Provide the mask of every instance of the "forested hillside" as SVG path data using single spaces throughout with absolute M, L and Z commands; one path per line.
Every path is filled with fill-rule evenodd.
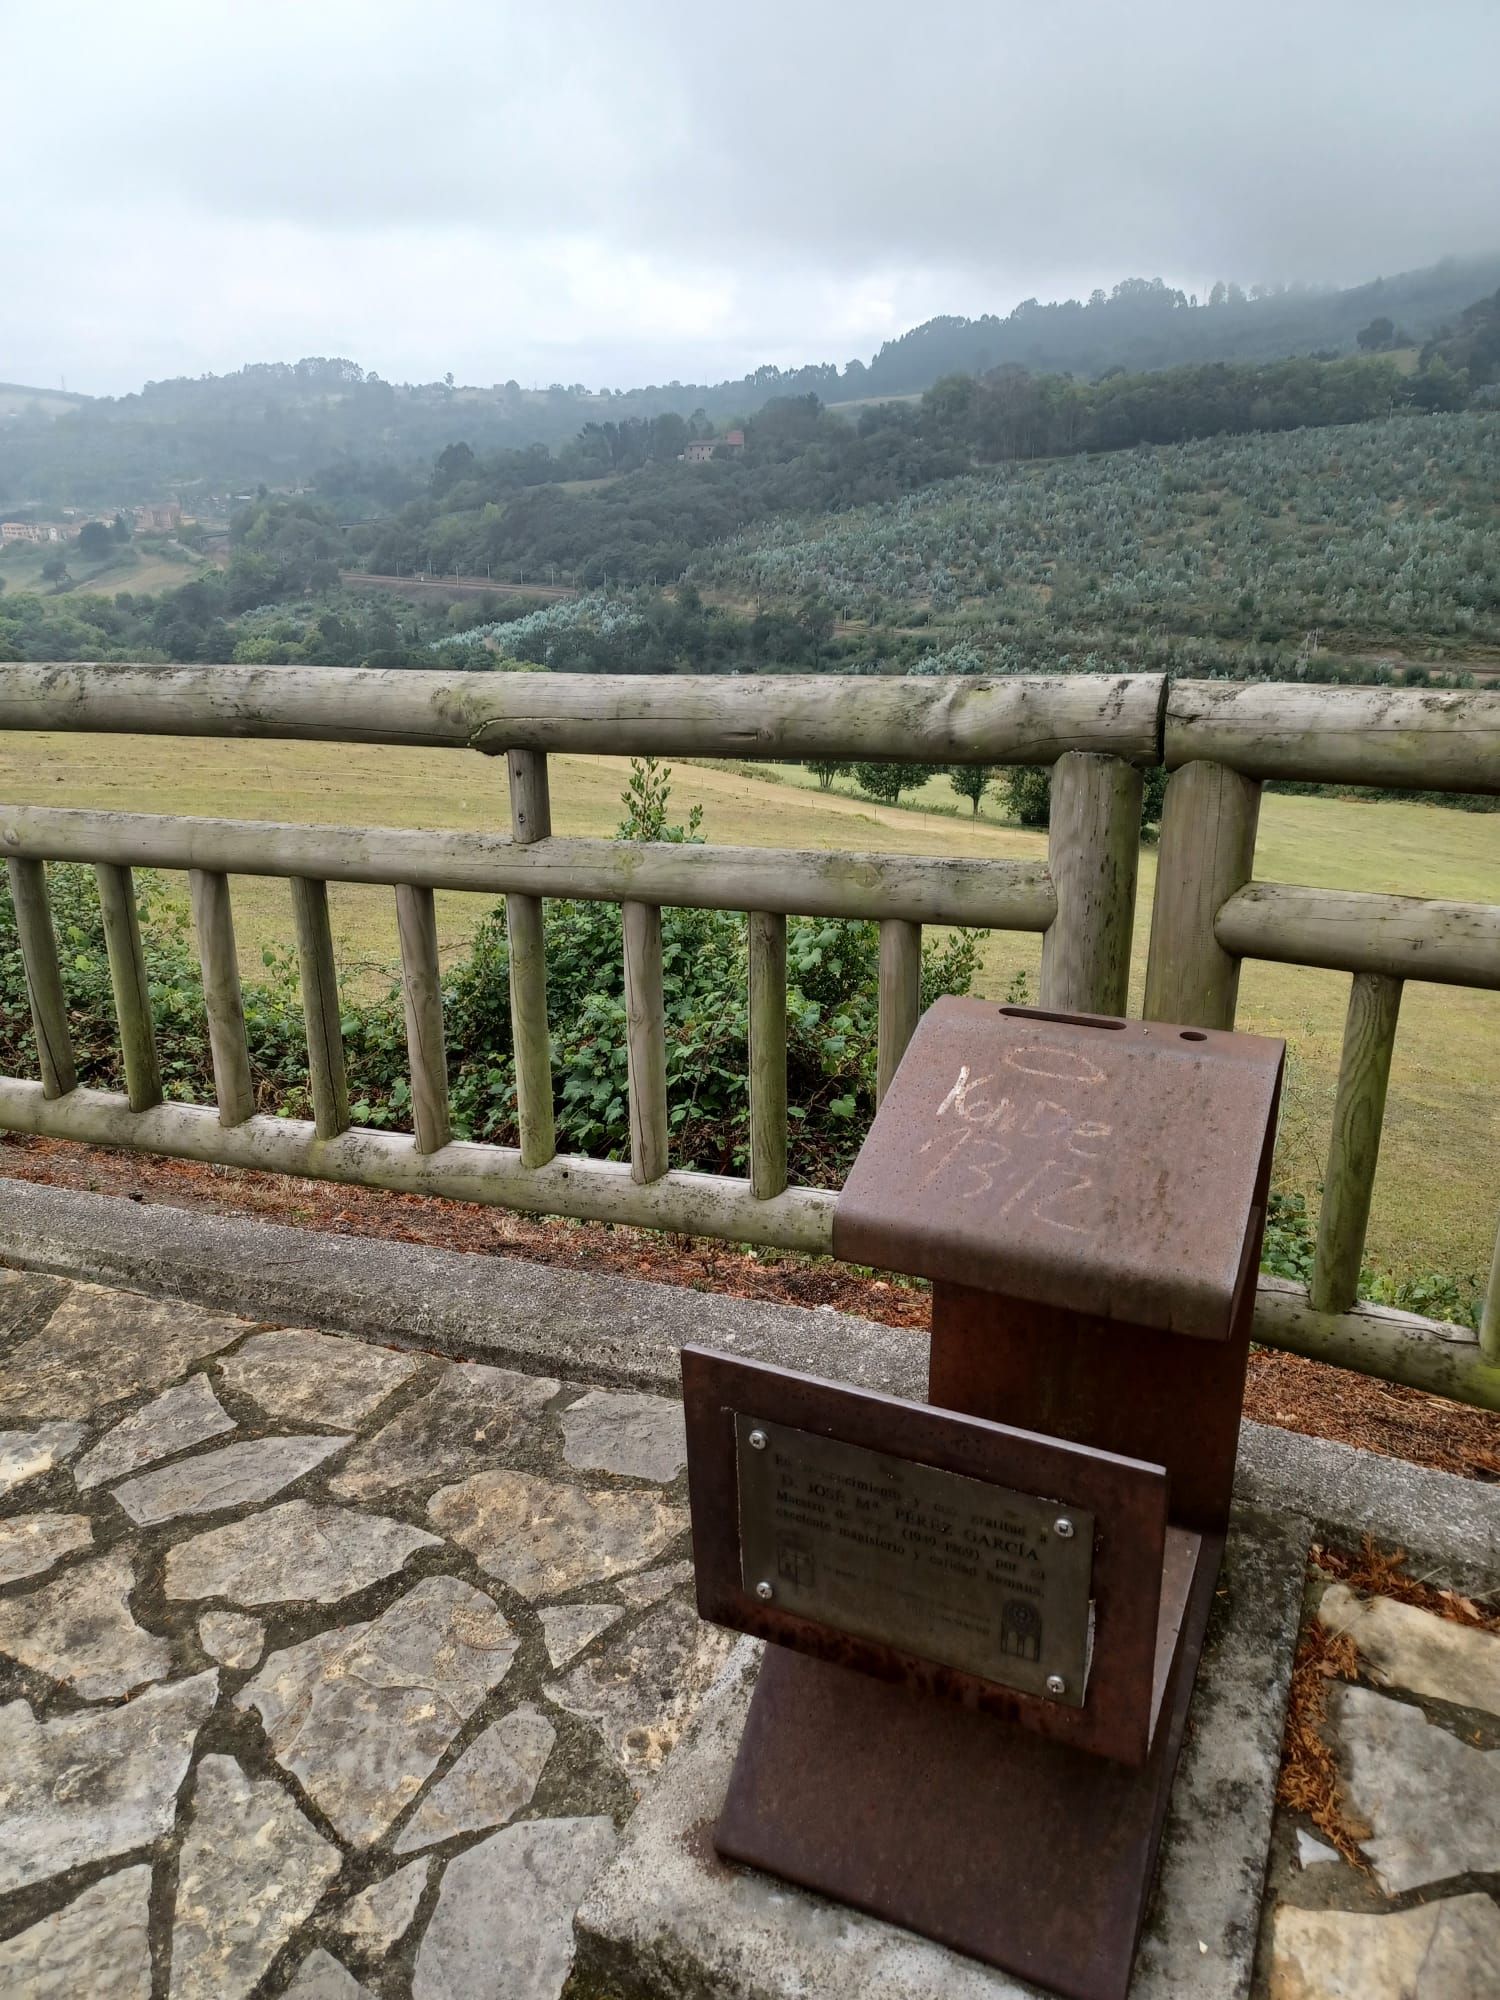
M 953 373 L 979 375 L 1006 366 L 1093 379 L 1115 369 L 1136 373 L 1187 364 L 1353 353 L 1369 325 L 1388 321 L 1392 337 L 1418 346 L 1457 326 L 1465 306 L 1500 285 L 1500 256 L 1478 262 L 1453 262 L 1342 291 L 1217 285 L 1201 300 L 1154 280 L 1130 279 L 1085 301 L 1024 302 L 1006 317 L 937 318 L 884 345 L 870 360 L 763 368 L 715 386 L 681 382 L 596 393 L 579 384 L 527 389 L 512 379 L 485 387 L 442 382 L 396 385 L 344 358 L 250 365 L 232 374 L 149 383 L 138 395 L 87 400 L 61 414 L 59 400 L 0 402 L 0 509 L 34 502 L 111 508 L 173 492 L 184 498 L 305 484 L 338 462 L 348 493 L 362 492 L 374 511 L 409 494 L 404 472 L 460 440 L 479 453 L 561 446 L 590 424 L 700 419 L 704 427 L 750 416 L 772 400 L 814 395 L 827 405 L 914 393 Z
M 454 446 L 440 457 L 425 493 L 383 524 L 355 527 L 349 541 L 367 569 L 388 574 L 425 570 L 539 578 L 557 574 L 583 585 L 669 580 L 681 574 L 697 552 L 778 514 L 820 515 L 899 497 L 986 463 L 1107 451 L 1232 433 L 1273 432 L 1366 420 L 1400 410 L 1455 409 L 1469 400 L 1468 381 L 1435 356 L 1428 368 L 1406 375 L 1385 359 L 1184 368 L 1093 383 L 1005 368 L 985 378 L 948 377 L 916 403 L 875 404 L 850 422 L 808 397 L 776 400 L 746 422 L 744 451 L 703 464 L 681 463 L 677 418 L 591 426 L 554 456 L 509 452 L 485 456 Z M 333 473 L 325 490 L 331 499 L 342 494 L 342 475 Z

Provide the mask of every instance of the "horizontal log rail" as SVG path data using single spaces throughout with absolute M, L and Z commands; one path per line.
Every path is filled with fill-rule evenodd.
M 136 1114 L 122 1094 L 79 1087 L 63 1098 L 47 1100 L 39 1083 L 0 1076 L 0 1129 L 205 1162 L 500 1206 L 527 1212 L 618 1223 L 816 1253 L 829 1251 L 834 1193 L 795 1186 L 767 1199 L 754 1196 L 748 1180 L 673 1170 L 646 1184 L 633 1178 L 630 1164 L 559 1154 L 541 1168 L 525 1167 L 517 1150 L 455 1139 L 434 1152 L 420 1152 L 415 1137 L 350 1126 L 331 1139 L 320 1139 L 313 1122 L 259 1115 L 226 1129 L 212 1108 L 168 1101 Z
M 1222 903 L 1212 926 L 1218 946 L 1232 955 L 1365 974 L 1500 990 L 1500 906 L 1428 900 L 1401 896 L 1252 882 Z
M 1306 686 L 1286 683 L 1178 681 L 1173 687 L 1166 706 L 1162 761 L 1172 770 L 1199 760 L 1218 763 L 1252 778 L 1487 794 L 1500 793 L 1500 693 L 1483 690 L 1443 690 Z
M 0 667 L 0 730 L 72 730 L 217 737 L 289 738 L 473 749 L 498 755 L 515 750 L 797 759 L 829 756 L 981 764 L 1049 764 L 1070 748 L 1112 753 L 1136 763 L 1157 763 L 1166 680 L 1160 675 L 1080 675 L 986 679 L 866 678 L 855 683 L 832 676 L 604 676 L 230 666 L 146 667 L 69 663 Z
M 1048 867 L 1038 861 L 949 859 L 817 850 L 799 851 L 551 836 L 523 844 L 505 836 L 368 827 L 315 826 L 0 805 L 0 853 L 6 857 L 354 882 L 470 892 L 735 910 L 761 909 L 785 914 L 1046 931 L 1058 911 Z

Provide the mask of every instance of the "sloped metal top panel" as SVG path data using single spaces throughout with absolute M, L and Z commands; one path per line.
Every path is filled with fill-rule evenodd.
M 1028 1302 L 1202 1338 L 1225 1339 L 1245 1269 L 1258 1171 L 1278 1099 L 1285 1044 L 1262 1037 L 1006 1007 L 973 999 L 944 998 L 921 1021 L 836 1206 L 834 1253 L 848 1260 L 986 1289 Z

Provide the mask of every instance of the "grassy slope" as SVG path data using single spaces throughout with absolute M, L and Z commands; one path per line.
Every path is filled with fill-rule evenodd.
M 55 545 L 12 545 L 0 560 L 0 577 L 9 593 L 53 594 L 56 586 L 41 577 L 42 566 L 50 555 L 64 553 L 73 582 L 57 595 L 75 598 L 89 593 L 111 597 L 120 592 L 142 595 L 177 589 L 192 581 L 206 565 L 195 559 L 172 558 L 153 550 L 125 546 L 123 561 L 114 555 L 101 565 L 82 560 L 75 543 L 59 548 Z
M 0 800 L 270 818 L 502 829 L 508 821 L 501 767 L 475 758 L 373 747 L 0 735 Z M 1494 1161 L 1500 1151 L 1500 995 L 1412 984 L 1404 1000 L 1369 1247 L 1380 1265 L 1402 1272 L 1438 1267 L 1469 1274 L 1486 1266 L 1495 1225 Z M 1500 819 L 1424 806 L 1270 796 L 1263 809 L 1257 873 L 1271 879 L 1485 901 L 1500 895 Z M 832 796 L 727 770 L 680 766 L 673 795 L 679 813 L 701 801 L 712 839 L 733 844 L 899 850 L 927 854 L 1042 855 L 1045 838 L 1006 826 L 989 810 L 981 820 L 875 807 L 844 792 Z M 1315 1197 L 1326 1145 L 1348 979 L 1292 967 L 1249 965 L 1242 981 L 1241 1026 L 1288 1036 L 1293 1058 L 1280 1152 L 1281 1183 Z M 615 826 L 624 764 L 616 759 L 565 757 L 553 761 L 554 820 L 559 831 L 605 834 Z M 335 885 L 331 893 L 342 962 L 364 984 L 378 979 L 396 951 L 391 896 L 379 889 Z M 255 878 L 235 885 L 242 958 L 251 971 L 263 946 L 290 938 L 286 885 Z M 987 942 L 980 990 L 997 996 L 1023 970 L 1035 995 L 1038 940 L 996 933 Z M 484 900 L 457 895 L 438 898 L 444 951 L 460 953 Z M 1134 1002 L 1138 1006 L 1155 856 L 1143 851 Z M 923 796 L 933 805 L 958 804 L 945 779 L 936 779 Z

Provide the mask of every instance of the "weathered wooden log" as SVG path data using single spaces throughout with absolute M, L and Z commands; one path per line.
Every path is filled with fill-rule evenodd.
M 21 806 L 0 808 L 0 851 L 9 856 L 61 860 L 107 860 L 128 865 L 392 884 L 474 892 L 608 901 L 647 900 L 666 906 L 739 910 L 770 909 L 792 914 L 1043 931 L 1058 908 L 1047 867 L 1031 861 L 954 859 L 551 837 L 528 844 L 486 834 L 381 828 L 310 826 Z
M 1118 757 L 1072 750 L 1057 761 L 1052 773 L 1048 857 L 1059 913 L 1043 936 L 1039 984 L 1039 1003 L 1050 1010 L 1124 1016 L 1127 1003 L 1141 828 L 1142 778 L 1138 770 Z
M 880 924 L 879 941 L 877 1064 L 877 1107 L 903 1058 L 921 1014 L 922 931 L 919 925 L 892 918 Z
M 1343 1314 L 1321 1313 L 1312 1306 L 1303 1287 L 1292 1282 L 1264 1275 L 1259 1278 L 1252 1336 L 1261 1344 L 1422 1390 L 1485 1409 L 1500 1410 L 1500 1366 L 1486 1365 L 1477 1335 L 1470 1329 L 1363 1302 Z
M 1482 1358 L 1486 1365 L 1500 1373 L 1500 1228 L 1498 1228 L 1480 1320 L 1480 1342 Z
M 1227 898 L 1212 921 L 1218 945 L 1233 955 L 1405 979 L 1500 989 L 1500 905 L 1472 904 L 1253 881 Z
M 1348 1008 L 1309 1299 L 1314 1309 L 1326 1313 L 1346 1312 L 1355 1302 L 1378 1160 L 1385 1104 L 1402 991 L 1401 981 L 1378 974 L 1356 974 Z
M 349 1126 L 350 1118 L 336 971 L 325 881 L 294 876 L 290 881 L 316 1131 L 319 1139 L 332 1139 Z
M 780 1195 L 787 1185 L 786 917 L 775 913 L 751 912 L 748 921 L 750 1173 L 751 1190 L 759 1200 Z
M 67 1016 L 67 1009 L 43 863 L 37 860 L 13 859 L 7 863 L 7 875 L 15 917 L 43 1088 L 48 1098 L 60 1097 L 75 1088 L 77 1076 Z
M 65 729 L 159 734 L 291 738 L 473 748 L 497 754 L 520 750 L 795 759 L 821 757 L 1048 764 L 1068 749 L 1108 750 L 1141 764 L 1157 761 L 1165 678 L 1157 673 L 979 678 L 852 678 L 832 676 L 623 676 L 425 672 L 234 665 L 177 667 L 52 663 L 0 667 L 0 729 Z
M 666 1074 L 661 913 L 657 906 L 628 900 L 622 904 L 631 1170 L 634 1179 L 646 1185 L 666 1174 L 668 1162 L 668 1114 Z
M 527 1213 L 564 1215 L 826 1255 L 830 1247 L 834 1195 L 821 1189 L 791 1188 L 773 1199 L 755 1198 L 746 1180 L 673 1171 L 648 1184 L 638 1184 L 625 1164 L 558 1155 L 542 1169 L 527 1169 L 515 1150 L 455 1140 L 434 1154 L 421 1154 L 410 1136 L 357 1127 L 325 1142 L 310 1122 L 258 1115 L 233 1128 L 223 1129 L 213 1108 L 168 1102 L 136 1115 L 119 1094 L 80 1088 L 59 1100 L 47 1100 L 39 1083 L 0 1077 L 0 1129 L 402 1192 L 503 1206 Z
M 402 987 L 417 1151 L 427 1154 L 441 1149 L 452 1137 L 449 1109 L 447 1063 L 444 1035 L 440 962 L 433 891 L 399 884 L 395 890 L 402 969 Z
M 189 880 L 219 1116 L 225 1127 L 237 1124 L 255 1113 L 255 1097 L 247 1041 L 228 877 L 216 871 L 191 870 Z
M 520 1152 L 525 1165 L 538 1168 L 554 1156 L 556 1147 L 543 905 L 538 896 L 511 893 L 506 900 L 509 974 Z M 513 842 L 524 849 L 551 837 L 550 793 L 546 757 L 540 752 L 512 751 L 507 760 Z
M 105 942 L 113 990 L 129 1104 L 132 1111 L 144 1111 L 162 1100 L 162 1086 L 132 872 L 128 867 L 103 862 L 96 867 Z
M 1171 770 L 1203 759 L 1223 764 L 1250 777 L 1407 789 L 1500 793 L 1500 692 L 1469 690 L 1316 687 L 1283 683 L 1178 682 L 1171 688 L 1166 711 L 1164 760 Z
M 1143 1018 L 1225 1031 L 1234 1027 L 1240 963 L 1216 938 L 1214 920 L 1225 901 L 1252 877 L 1261 786 L 1220 764 L 1198 762 L 1182 767 L 1167 784 L 1160 840 L 1143 1010 Z

